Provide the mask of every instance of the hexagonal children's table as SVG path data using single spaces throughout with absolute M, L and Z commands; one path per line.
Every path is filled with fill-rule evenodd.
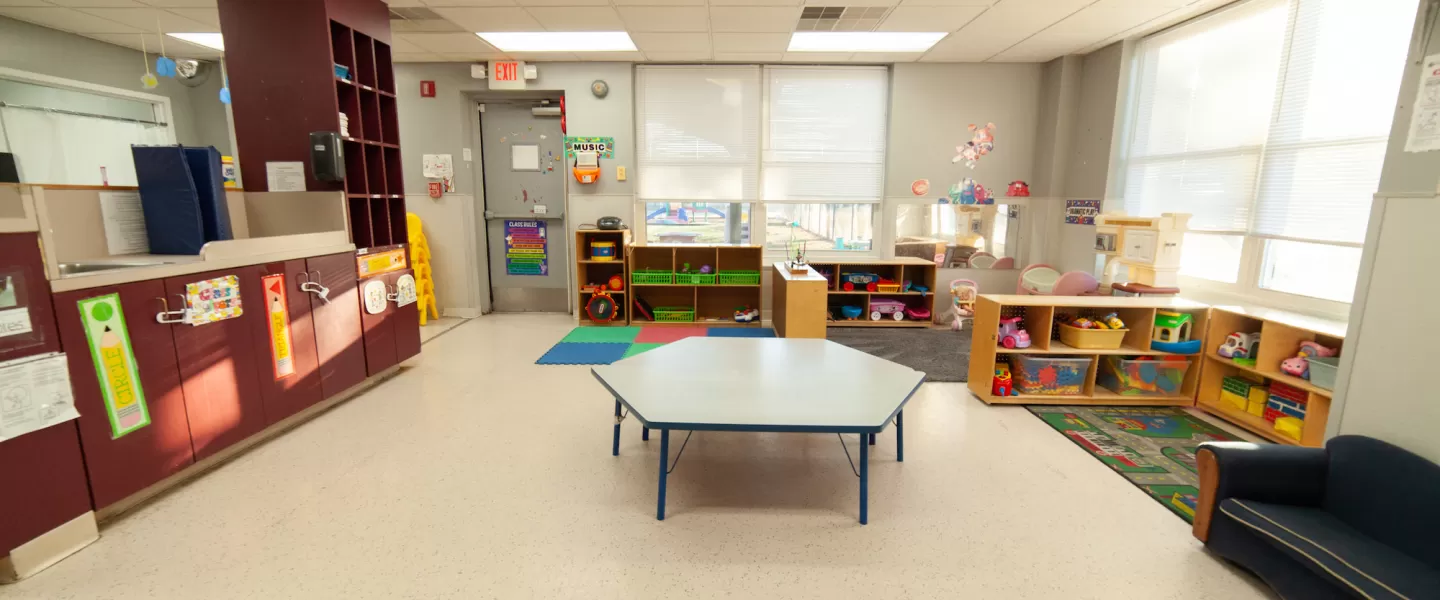
M 860 523 L 867 523 L 868 445 L 893 419 L 897 432 L 897 459 L 903 461 L 903 407 L 924 380 L 923 373 L 823 339 L 696 338 L 682 340 L 610 365 L 593 367 L 592 373 L 616 398 L 612 454 L 618 455 L 621 420 L 632 414 L 645 426 L 642 435 L 648 440 L 649 429 L 660 429 L 661 443 L 657 508 L 657 519 L 664 520 L 670 430 L 859 434 Z

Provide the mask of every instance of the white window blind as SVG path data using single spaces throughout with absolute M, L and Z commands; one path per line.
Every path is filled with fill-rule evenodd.
M 761 72 L 758 66 L 714 67 L 641 66 L 637 70 L 636 91 L 638 194 L 642 201 L 659 202 L 676 201 L 755 201 L 759 195 Z
M 1127 156 L 1124 201 L 1126 212 L 1136 215 L 1157 215 L 1163 212 L 1192 213 L 1191 229 L 1236 232 L 1248 229 L 1277 80 L 1287 17 L 1285 1 L 1256 0 L 1145 40 L 1141 46 L 1132 137 Z
M 1284 60 L 1280 94 L 1266 147 L 1253 234 L 1318 241 L 1360 244 L 1364 239 L 1372 197 L 1377 189 L 1409 41 L 1408 33 L 1416 12 L 1415 0 L 1300 0 L 1292 7 L 1291 38 Z
M 766 122 L 763 157 L 763 199 L 767 202 L 812 202 L 879 203 L 882 195 L 888 109 L 888 71 L 883 67 L 780 67 L 765 67 Z

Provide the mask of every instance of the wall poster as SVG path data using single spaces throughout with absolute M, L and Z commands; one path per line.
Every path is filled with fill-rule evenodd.
M 112 439 L 117 439 L 151 423 L 132 346 L 118 293 L 78 301 L 78 305 L 92 358 L 96 369 L 100 390 L 112 431 Z
M 505 220 L 506 270 L 507 275 L 543 276 L 548 274 L 547 238 L 546 222 L 542 220 Z
M 198 326 L 238 317 L 243 314 L 238 278 L 233 275 L 186 284 L 186 307 L 185 320 L 189 325 Z
M 262 277 L 268 325 L 270 336 L 274 377 L 276 381 L 295 374 L 287 296 L 283 274 L 274 274 Z
M 66 356 L 62 353 L 47 354 L 0 363 L 0 442 L 77 418 L 79 414 L 74 406 Z
M 1101 202 L 1100 200 L 1066 200 L 1066 204 L 1065 223 L 1070 224 L 1091 225 L 1095 225 L 1095 217 L 1099 215 Z

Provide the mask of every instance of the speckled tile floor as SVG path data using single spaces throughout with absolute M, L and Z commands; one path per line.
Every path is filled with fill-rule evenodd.
M 501 315 L 471 320 L 426 345 L 418 366 L 103 528 L 101 541 L 24 583 L 0 588 L 0 599 L 181 598 L 764 598 L 1053 598 L 1234 599 L 1270 597 L 1254 581 L 1204 552 L 1185 524 L 1020 407 L 987 407 L 969 396 L 962 384 L 925 384 L 907 409 L 907 462 L 894 463 L 893 431 L 882 434 L 872 462 L 870 525 L 857 525 L 857 483 L 834 435 L 697 433 L 670 483 L 667 521 L 653 519 L 658 440 L 642 442 L 635 422 L 626 422 L 620 457 L 610 456 L 612 403 L 584 366 L 533 366 L 534 360 L 569 330 L 573 320 L 559 315 Z

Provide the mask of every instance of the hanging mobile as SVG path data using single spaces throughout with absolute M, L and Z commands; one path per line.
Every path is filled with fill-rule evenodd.
M 176 62 L 167 56 L 164 47 L 164 33 L 159 20 L 157 16 L 157 32 L 159 36 L 161 48 L 161 55 L 156 59 L 155 70 L 158 75 L 172 78 L 176 76 L 177 68 Z
M 142 63 L 146 71 L 144 75 L 140 78 L 144 89 L 155 89 L 158 85 L 158 80 L 154 74 L 150 72 L 148 56 L 148 49 L 146 45 L 145 39 L 143 34 L 141 34 L 142 44 Z

